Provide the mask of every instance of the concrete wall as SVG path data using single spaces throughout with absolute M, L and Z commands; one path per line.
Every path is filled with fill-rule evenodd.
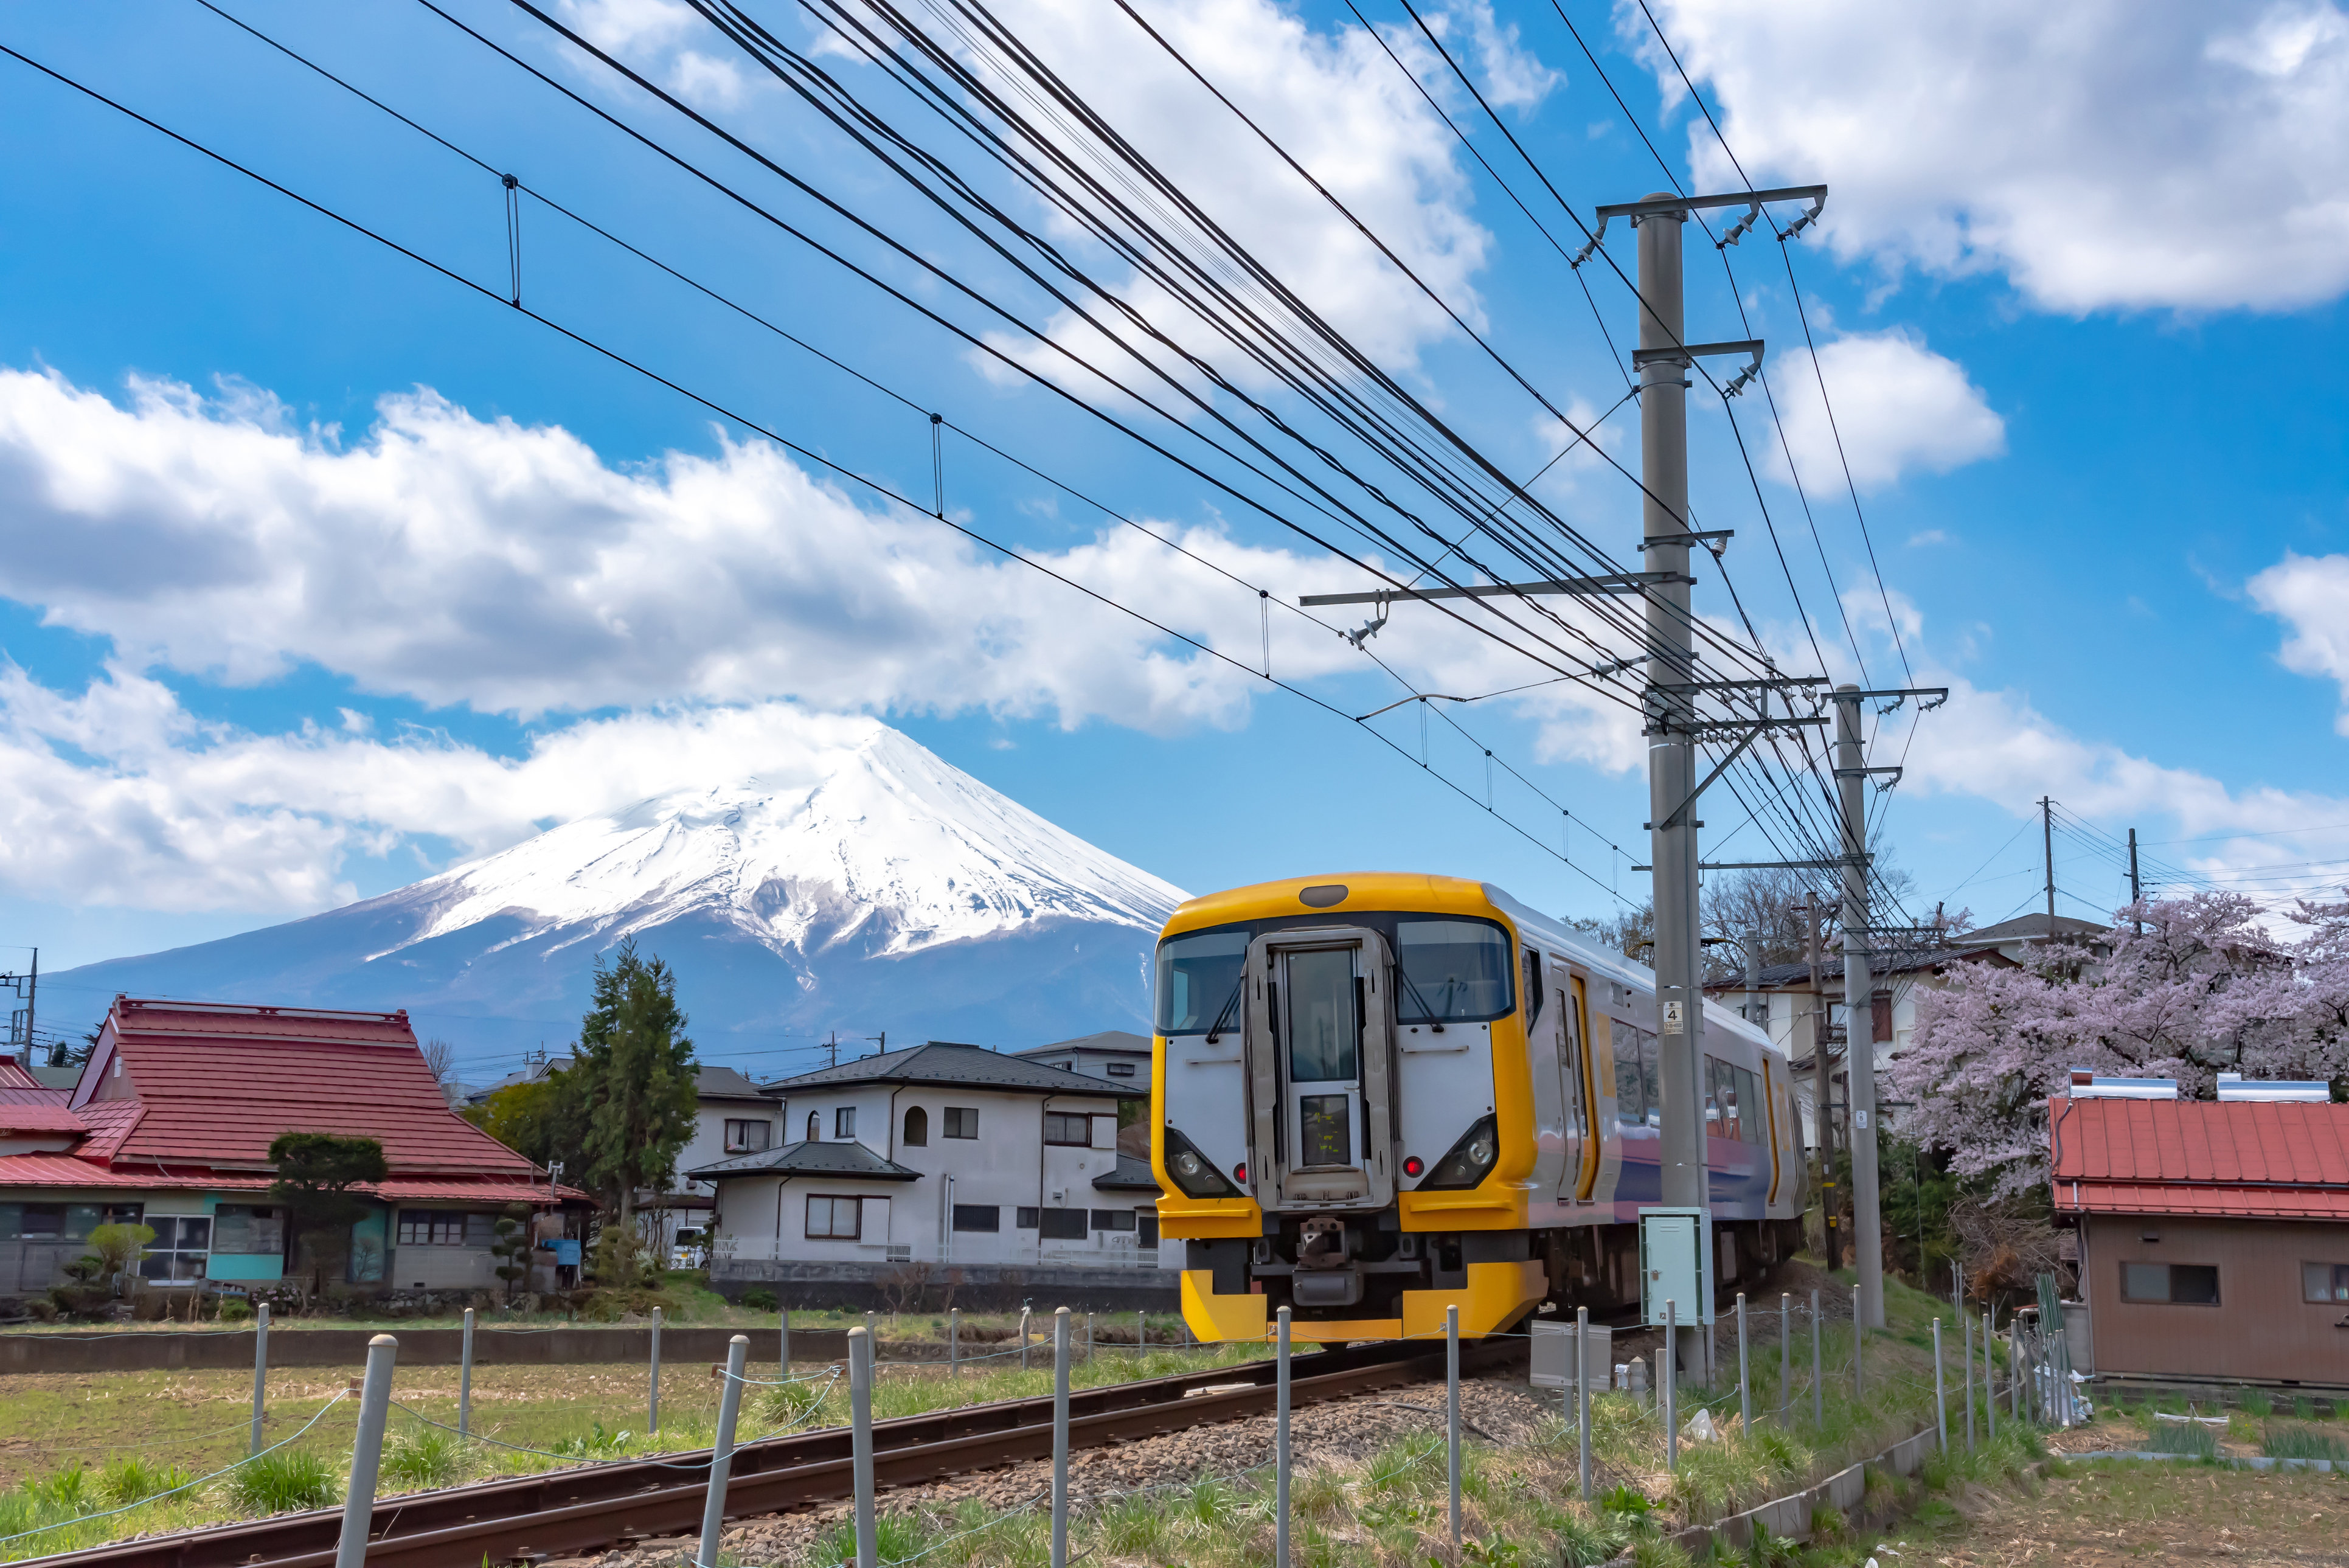
M 950 1305 L 972 1311 L 1012 1311 L 1024 1305 L 1045 1312 L 1064 1305 L 1080 1312 L 1179 1311 L 1179 1274 L 1169 1270 L 1029 1267 L 973 1264 L 949 1270 L 932 1266 L 921 1278 L 922 1298 L 907 1303 L 907 1310 L 941 1312 Z M 775 1294 L 780 1304 L 793 1307 L 886 1310 L 894 1305 L 890 1297 L 915 1282 L 900 1265 L 735 1259 L 713 1262 L 711 1285 L 729 1299 L 739 1301 L 746 1290 L 763 1289 Z
M 2349 1264 L 2349 1224 L 2255 1219 L 2198 1219 L 2096 1215 L 2083 1220 L 2081 1274 L 2095 1335 L 2094 1357 L 2099 1374 L 2349 1387 L 2349 1304 L 2303 1302 L 2301 1273 L 2303 1263 Z M 2127 1302 L 2121 1299 L 2121 1271 L 2126 1263 L 2209 1264 L 2218 1267 L 2220 1301 L 2215 1305 Z
M 0 1335 L 0 1372 L 99 1372 L 146 1369 L 252 1367 L 254 1357 L 254 1334 L 249 1330 Z M 649 1364 L 649 1328 L 642 1326 L 570 1326 L 547 1330 L 478 1329 L 474 1357 L 480 1365 Z M 272 1367 L 362 1367 L 368 1340 L 386 1326 L 348 1329 L 274 1326 L 267 1348 Z M 773 1331 L 681 1326 L 664 1328 L 661 1344 L 665 1367 L 694 1361 L 722 1363 L 732 1334 L 749 1332 L 751 1363 L 774 1363 L 779 1339 Z M 461 1330 L 451 1328 L 403 1329 L 393 1324 L 399 1367 L 459 1365 L 461 1355 Z M 838 1360 L 845 1356 L 845 1332 L 793 1329 L 793 1362 Z

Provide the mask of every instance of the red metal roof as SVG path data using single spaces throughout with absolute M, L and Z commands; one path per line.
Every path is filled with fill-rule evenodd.
M 274 1138 L 292 1131 L 325 1132 L 379 1140 L 394 1173 L 400 1175 L 530 1176 L 531 1162 L 454 1114 L 427 1067 L 404 1014 L 347 1013 L 118 999 L 109 1018 L 110 1042 L 142 1113 L 108 1152 L 118 1162 L 149 1161 L 263 1168 Z M 85 1078 L 85 1093 L 111 1085 L 110 1078 Z M 112 1102 L 92 1099 L 82 1102 L 84 1111 Z
M 2349 1105 L 2302 1102 L 2261 1102 L 2054 1098 L 2050 1102 L 2054 1196 L 2057 1211 L 2231 1215 L 2283 1218 L 2349 1218 Z
M 266 1190 L 273 1178 L 265 1173 L 221 1173 L 200 1169 L 174 1169 L 157 1164 L 114 1167 L 61 1153 L 0 1156 L 0 1187 L 48 1187 L 150 1190 L 196 1188 L 215 1191 Z
M 62 1132 L 78 1133 L 87 1130 L 87 1122 L 58 1099 L 26 1102 L 0 1098 L 0 1132 L 26 1133 L 41 1132 Z
M 40 1088 L 45 1087 L 20 1065 L 13 1055 L 0 1055 L 0 1089 Z
M 111 1160 L 144 1114 L 145 1107 L 136 1100 L 92 1101 L 85 1103 L 75 1111 L 91 1130 L 91 1136 L 72 1152 L 81 1160 L 102 1162 Z

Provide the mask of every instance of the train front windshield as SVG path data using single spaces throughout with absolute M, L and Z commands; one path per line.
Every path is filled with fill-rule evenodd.
M 1515 971 L 1508 935 L 1498 924 L 1479 920 L 1369 914 L 1355 921 L 1382 930 L 1392 942 L 1400 976 L 1396 1016 L 1405 1025 L 1485 1021 L 1506 1016 L 1515 1006 Z M 1227 928 L 1174 937 L 1159 944 L 1156 970 L 1157 1030 L 1163 1037 L 1216 1032 L 1237 1026 L 1247 945 L 1256 930 L 1273 928 Z

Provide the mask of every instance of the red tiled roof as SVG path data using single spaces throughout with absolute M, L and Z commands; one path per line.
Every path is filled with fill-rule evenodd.
M 197 1188 L 218 1191 L 265 1190 L 274 1179 L 267 1173 L 222 1173 L 201 1169 L 171 1168 L 157 1164 L 115 1167 L 66 1154 L 0 1155 L 0 1187 L 67 1187 L 150 1190 Z
M 2349 1218 L 2349 1105 L 2304 1102 L 2156 1100 L 2055 1098 L 2050 1101 L 2054 1195 L 2058 1212 L 2211 1214 L 2288 1218 Z
M 143 1113 L 107 1153 L 116 1161 L 160 1161 L 222 1166 L 264 1167 L 270 1143 L 285 1132 L 306 1131 L 375 1138 L 397 1175 L 530 1176 L 531 1162 L 454 1114 L 425 1064 L 404 1014 L 367 1014 L 201 1005 L 118 999 L 109 1019 L 114 1047 Z M 85 1099 L 84 1111 L 110 1102 Z
M 89 1101 L 75 1111 L 91 1130 L 92 1135 L 73 1151 L 77 1157 L 87 1161 L 106 1161 L 112 1158 L 143 1116 L 146 1108 L 136 1100 Z

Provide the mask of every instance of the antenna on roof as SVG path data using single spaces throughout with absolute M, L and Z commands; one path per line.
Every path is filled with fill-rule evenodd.
M 886 1032 L 885 1028 L 878 1036 L 864 1037 L 869 1041 L 877 1044 L 880 1047 L 880 1054 L 886 1054 Z

